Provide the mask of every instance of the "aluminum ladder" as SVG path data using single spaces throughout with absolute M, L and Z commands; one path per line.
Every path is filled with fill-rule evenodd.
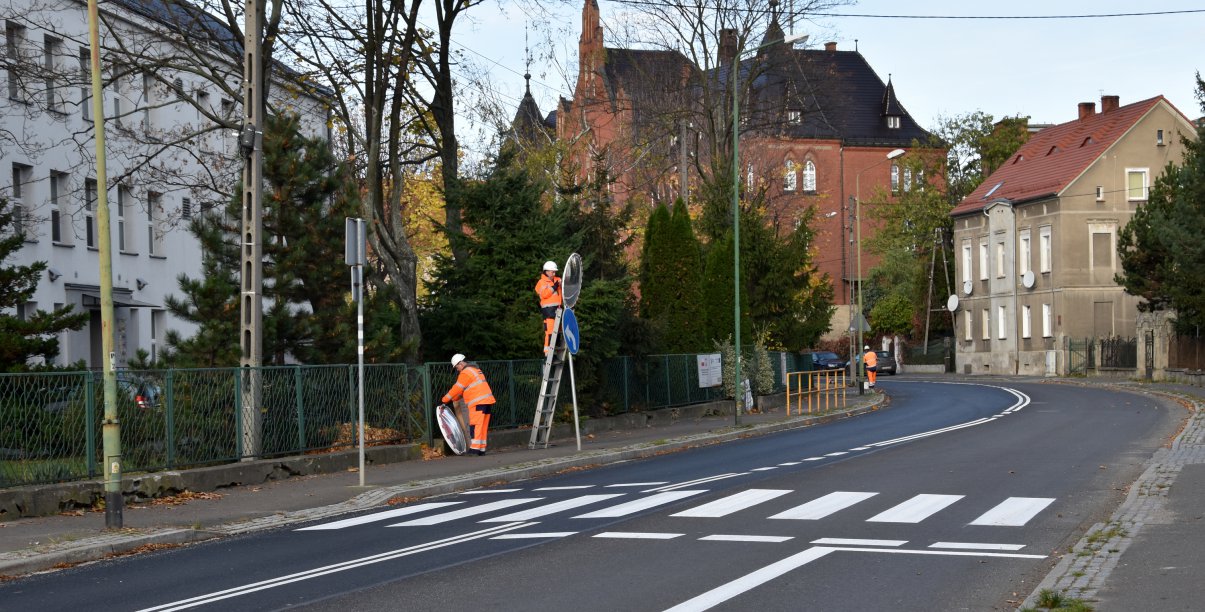
M 557 308 L 553 331 L 548 342 L 554 349 L 546 352 L 540 389 L 533 421 L 529 449 L 534 449 L 539 446 L 545 448 L 549 446 L 551 430 L 555 416 L 560 381 L 568 353 L 561 327 L 564 308 Z

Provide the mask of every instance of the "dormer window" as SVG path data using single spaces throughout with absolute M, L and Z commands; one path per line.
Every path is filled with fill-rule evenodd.
M 789 124 L 796 125 L 801 124 L 802 120 L 802 112 L 799 110 L 788 110 L 787 115 L 787 119 Z
M 892 115 L 887 117 L 887 127 L 890 129 L 899 129 L 901 126 L 901 118 L 898 116 Z

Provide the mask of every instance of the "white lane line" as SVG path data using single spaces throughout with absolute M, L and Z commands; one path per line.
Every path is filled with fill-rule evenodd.
M 352 526 L 391 519 L 432 509 L 465 503 L 457 501 L 455 502 L 438 502 L 418 504 L 376 513 L 298 529 L 295 531 L 336 530 Z
M 713 518 L 726 516 L 733 513 L 773 499 L 791 492 L 790 490 L 760 489 L 749 489 L 699 506 L 688 510 L 670 515 L 674 517 L 690 517 Z
M 801 463 L 799 462 L 786 462 L 778 464 L 780 466 L 793 466 L 798 465 Z
M 514 488 L 508 489 L 475 490 L 461 492 L 464 495 L 478 495 L 487 494 L 510 493 L 522 491 L 522 489 Z
M 826 454 L 825 457 L 832 457 L 841 456 L 849 453 L 846 451 L 838 451 L 840 452 L 835 452 Z
M 944 495 L 920 494 L 877 515 L 866 520 L 869 522 L 910 523 L 918 523 L 965 497 L 961 495 Z
M 605 494 L 587 495 L 546 505 L 501 516 L 485 519 L 479 522 L 483 523 L 500 522 L 526 521 L 563 511 L 622 496 L 622 494 Z
M 982 424 L 993 420 L 988 418 L 982 418 L 976 420 L 944 428 L 919 433 L 879 442 L 869 444 L 868 446 L 877 447 L 885 446 L 913 440 L 970 427 Z
M 803 461 L 819 461 L 825 459 L 825 457 L 811 457 L 803 459 Z
M 821 538 L 810 542 L 813 544 L 824 545 L 847 546 L 902 546 L 908 542 L 904 540 L 861 539 L 835 538 Z
M 533 491 L 546 491 L 569 490 L 574 490 L 581 489 L 592 488 L 596 485 L 577 485 L 575 486 L 560 486 L 544 487 L 533 489 Z
M 647 490 L 641 492 L 648 493 L 662 492 L 685 488 L 702 484 L 749 474 L 751 472 L 742 472 L 738 473 L 726 473 L 671 485 Z
M 816 546 L 810 548 L 736 579 L 668 609 L 667 612 L 699 612 L 711 608 L 815 560 L 820 559 L 836 549 Z
M 547 532 L 543 533 L 509 533 L 496 536 L 489 539 L 503 540 L 501 539 L 541 539 L 562 538 L 574 535 L 579 532 Z
M 845 548 L 833 548 L 833 550 L 856 552 L 876 552 L 900 554 L 932 555 L 945 556 L 968 556 L 1029 559 L 1046 559 L 1045 555 L 969 551 L 949 550 L 930 550 L 875 548 Z
M 230 598 L 309 579 L 432 550 L 468 541 L 486 538 L 506 532 L 531 526 L 537 523 L 517 523 L 510 525 L 504 525 L 405 548 L 329 565 L 198 596 L 144 609 L 138 612 L 169 612 L 186 609 Z
M 462 518 L 486 513 L 526 503 L 539 501 L 544 498 L 518 498 L 516 499 L 504 500 L 444 513 L 387 526 L 390 527 L 426 526 L 448 522 Z
M 772 469 L 777 469 L 777 466 L 772 466 L 768 467 L 764 467 L 756 468 L 750 470 L 756 472 L 774 470 Z
M 673 533 L 635 532 L 603 532 L 592 536 L 598 538 L 629 539 L 657 539 L 664 540 L 673 539 L 682 536 L 686 534 Z
M 773 519 L 812 520 L 818 520 L 870 498 L 878 493 L 872 492 L 848 492 L 838 491 L 826 495 L 768 518 Z
M 658 482 L 648 482 L 626 483 L 612 484 L 606 486 L 609 488 L 634 487 L 656 486 L 668 484 L 664 481 Z
M 588 518 L 612 518 L 624 516 L 706 492 L 705 490 L 683 490 L 660 493 L 647 497 L 574 517 L 579 519 Z
M 1020 550 L 1026 546 L 1022 544 L 1004 544 L 982 543 L 944 542 L 935 542 L 928 547 L 933 548 L 961 549 L 978 550 L 1006 550 L 1013 551 Z
M 982 515 L 970 523 L 970 525 L 997 526 L 1022 526 L 1056 500 L 1052 498 L 1043 498 L 1011 497 Z
M 705 536 L 698 539 L 702 541 L 722 541 L 755 542 L 778 543 L 794 539 L 792 536 L 768 536 L 746 535 L 734 535 L 716 534 Z
M 863 446 L 859 446 L 861 447 L 856 447 L 849 450 L 853 451 L 862 451 L 867 450 L 871 447 Z

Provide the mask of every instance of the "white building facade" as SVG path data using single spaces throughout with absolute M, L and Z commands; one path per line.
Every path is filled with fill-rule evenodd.
M 216 206 L 220 210 L 235 192 L 243 166 L 236 127 L 241 121 L 241 60 L 234 44 L 198 35 L 199 30 L 220 31 L 218 22 L 198 10 L 181 17 L 180 3 L 163 4 L 155 0 L 102 1 L 101 37 L 109 217 L 111 242 L 116 366 L 123 366 L 142 349 L 153 359 L 159 356 L 169 329 L 186 338 L 196 331 L 192 325 L 171 315 L 165 308 L 166 295 L 181 297 L 176 277 L 201 275 L 202 250 L 187 226 L 193 217 Z M 79 0 L 0 0 L 0 18 L 4 23 L 3 88 L 0 92 L 0 196 L 16 206 L 26 239 L 23 250 L 2 265 L 49 263 L 32 301 L 18 308 L 18 317 L 68 304 L 92 316 L 83 330 L 61 333 L 58 366 L 82 361 L 94 369 L 101 366 L 100 280 L 96 164 L 86 3 Z M 290 91 L 277 79 L 272 100 L 301 115 L 307 133 L 329 137 L 327 115 L 321 100 Z M 188 19 L 193 33 L 182 37 L 177 19 Z

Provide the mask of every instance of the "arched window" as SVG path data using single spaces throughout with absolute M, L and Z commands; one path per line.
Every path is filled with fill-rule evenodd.
M 791 160 L 785 162 L 783 191 L 794 192 L 797 188 L 797 175 L 795 163 Z
M 815 193 L 817 189 L 817 181 L 816 168 L 813 162 L 809 160 L 805 164 L 803 171 L 803 190 L 808 193 Z
M 891 166 L 891 192 L 897 195 L 900 191 L 900 169 L 898 165 L 893 163 Z

